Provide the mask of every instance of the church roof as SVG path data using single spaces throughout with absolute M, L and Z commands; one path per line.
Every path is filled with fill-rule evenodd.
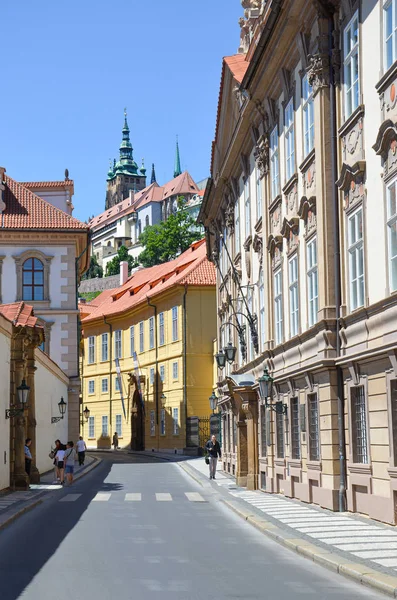
M 130 131 L 127 120 L 127 114 L 125 110 L 124 125 L 122 131 L 122 140 L 119 149 L 120 156 L 118 162 L 113 165 L 110 169 L 107 176 L 107 181 L 111 180 L 119 174 L 123 174 L 131 176 L 145 176 L 146 170 L 143 164 L 141 169 L 139 170 L 137 163 L 133 160 L 133 150 L 130 138 Z
M 3 196 L 3 200 L 5 205 L 0 217 L 0 228 L 5 229 L 24 229 L 65 230 L 76 230 L 87 231 L 89 226 L 54 206 L 34 193 L 27 187 L 5 175 L 5 188 Z

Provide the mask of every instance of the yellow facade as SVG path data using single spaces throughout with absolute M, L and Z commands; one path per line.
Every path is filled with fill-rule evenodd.
M 186 445 L 186 418 L 192 416 L 209 416 L 210 410 L 208 399 L 212 391 L 213 379 L 213 340 L 216 336 L 216 307 L 215 286 L 178 286 L 171 288 L 128 310 L 123 315 L 110 316 L 84 324 L 84 348 L 82 362 L 83 398 L 82 411 L 87 407 L 90 411 L 89 422 L 83 422 L 83 435 L 88 447 L 106 446 L 110 442 L 101 436 L 106 432 L 111 439 L 116 430 L 119 435 L 119 447 L 182 452 Z M 130 374 L 136 373 L 132 351 L 136 352 L 145 411 L 143 418 L 143 442 L 140 447 L 132 433 L 131 416 L 135 386 L 130 386 Z M 123 413 L 121 395 L 117 388 L 115 358 L 120 353 L 119 359 L 126 417 Z

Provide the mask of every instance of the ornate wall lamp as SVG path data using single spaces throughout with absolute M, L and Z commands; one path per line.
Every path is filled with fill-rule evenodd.
M 64 400 L 62 396 L 61 399 L 59 403 L 58 404 L 59 411 L 61 415 L 62 416 L 56 417 L 52 417 L 51 419 L 51 423 L 53 424 L 58 422 L 63 419 L 66 411 L 67 404 Z M 88 410 L 87 407 L 86 410 Z
M 271 403 L 273 383 L 273 379 L 270 375 L 267 368 L 265 366 L 263 375 L 257 379 L 259 386 L 259 392 L 261 399 L 265 401 L 265 408 L 269 409 L 277 413 L 282 414 L 287 414 L 287 404 L 282 403 L 282 401 L 278 401 L 274 403 Z
M 30 390 L 30 387 L 26 383 L 25 379 L 23 379 L 21 385 L 17 387 L 17 391 L 19 406 L 13 406 L 5 411 L 5 418 L 7 419 L 15 417 L 22 415 L 27 407 L 27 402 Z

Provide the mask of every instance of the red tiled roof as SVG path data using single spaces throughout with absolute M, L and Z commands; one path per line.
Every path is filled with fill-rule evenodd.
M 21 301 L 22 302 L 18 302 L 9 304 L 0 304 L 0 314 L 15 325 L 18 326 L 24 326 L 35 327 L 37 323 L 37 318 L 33 314 L 33 307 Z
M 216 274 L 214 265 L 207 260 L 205 240 L 201 240 L 192 244 L 189 249 L 174 260 L 167 263 L 136 271 L 123 286 L 104 292 L 95 299 L 96 308 L 88 314 L 86 310 L 87 305 L 80 305 L 83 324 L 108 316 L 116 316 L 147 302 L 147 298 L 153 297 L 175 286 L 183 285 L 204 286 L 216 286 Z
M 58 181 L 31 182 L 19 182 L 20 184 L 29 189 L 53 188 L 66 187 L 70 187 L 74 186 L 74 181 L 69 179 L 68 180 Z
M 214 151 L 218 136 L 219 124 L 222 102 L 225 72 L 227 66 L 236 82 L 240 84 L 249 65 L 245 54 L 238 54 L 236 55 L 228 56 L 223 58 L 219 95 L 218 100 L 216 123 L 215 132 L 215 137 L 211 149 L 211 164 L 210 166 L 212 176 L 213 174 L 213 167 Z
M 5 179 L 5 189 L 4 196 L 5 208 L 3 212 L 0 216 L 0 229 L 49 229 L 72 230 L 88 230 L 88 226 L 38 196 L 22 184 L 6 176 Z

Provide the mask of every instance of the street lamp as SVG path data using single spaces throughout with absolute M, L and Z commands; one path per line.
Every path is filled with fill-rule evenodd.
M 265 401 L 265 408 L 269 409 L 277 413 L 282 414 L 287 414 L 287 404 L 283 404 L 282 401 L 278 401 L 273 404 L 267 400 L 272 397 L 273 379 L 270 375 L 267 368 L 265 366 L 263 375 L 257 379 L 259 386 L 259 392 L 261 399 Z
M 83 412 L 84 418 L 87 423 L 90 415 L 90 411 L 87 406 Z
M 160 399 L 162 402 L 163 405 L 165 403 L 166 397 L 164 393 L 162 393 L 160 397 Z
M 217 406 L 218 398 L 215 394 L 214 390 L 209 398 L 210 406 L 210 407 L 213 413 L 214 413 L 215 410 Z
M 228 345 L 224 348 L 224 352 L 226 356 L 227 361 L 231 364 L 235 361 L 235 359 L 237 348 L 229 341 Z
M 219 352 L 215 354 L 216 361 L 219 369 L 223 369 L 225 367 L 226 363 L 226 356 L 223 351 L 224 350 L 220 350 Z
M 7 419 L 21 415 L 22 415 L 27 404 L 30 388 L 26 383 L 25 379 L 23 379 L 21 385 L 16 388 L 20 407 L 13 407 L 9 409 L 6 409 L 5 414 L 5 418 Z
M 62 396 L 61 399 L 59 403 L 58 404 L 59 411 L 61 415 L 60 417 L 52 417 L 51 419 L 51 423 L 53 424 L 58 422 L 63 419 L 66 411 L 67 404 L 64 400 Z

